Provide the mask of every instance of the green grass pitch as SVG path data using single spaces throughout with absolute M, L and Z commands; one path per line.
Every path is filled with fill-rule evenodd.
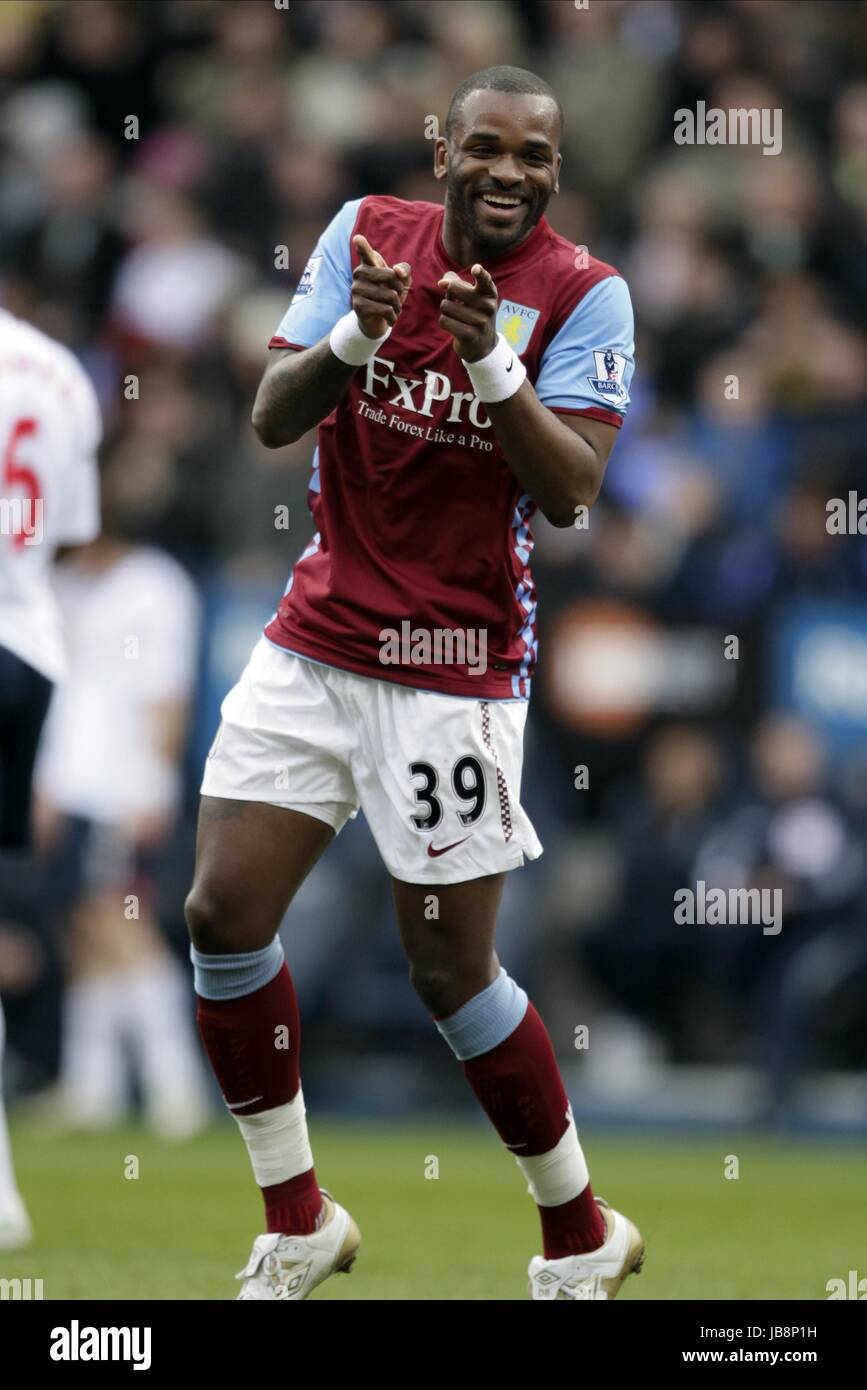
M 648 1244 L 646 1268 L 624 1286 L 621 1299 L 826 1299 L 826 1281 L 863 1267 L 867 1238 L 863 1146 L 844 1141 L 786 1142 L 737 1133 L 702 1139 L 605 1132 L 580 1127 L 595 1190 L 637 1222 Z M 242 1144 L 234 1128 L 221 1124 L 187 1145 L 164 1144 L 133 1127 L 87 1136 L 49 1137 L 30 1120 L 12 1125 L 16 1171 L 36 1229 L 36 1242 L 26 1251 L 0 1253 L 0 1277 L 42 1278 L 45 1299 L 234 1299 L 239 1287 L 232 1277 L 245 1263 L 253 1237 L 262 1231 L 260 1203 Z M 517 1166 L 490 1132 L 435 1119 L 406 1126 L 317 1123 L 313 1115 L 312 1134 L 318 1179 L 352 1212 L 362 1231 L 363 1244 L 353 1272 L 330 1279 L 313 1298 L 369 1300 L 504 1300 L 525 1298 L 527 1261 L 539 1249 L 536 1215 Z M 724 1177 L 727 1155 L 738 1158 L 739 1178 Z

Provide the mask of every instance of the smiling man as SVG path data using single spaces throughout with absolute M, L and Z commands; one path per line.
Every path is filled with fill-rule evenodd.
M 617 271 L 578 250 L 549 227 L 545 209 L 558 188 L 562 110 L 548 84 L 518 67 L 494 67 L 472 75 L 457 88 L 435 154 L 434 177 L 445 182 L 445 206 L 373 196 L 346 204 L 319 239 L 276 336 L 253 411 L 253 426 L 267 447 L 282 447 L 318 426 L 309 493 L 316 532 L 295 566 L 282 602 L 229 696 L 203 779 L 196 879 L 187 904 L 201 1034 L 230 1111 L 241 1128 L 265 1202 L 267 1226 L 242 1273 L 241 1299 L 303 1299 L 325 1277 L 352 1264 L 361 1238 L 353 1220 L 316 1181 L 300 1082 L 298 1006 L 277 931 L 298 886 L 348 818 L 362 808 L 392 880 L 397 919 L 414 986 L 526 1180 L 541 1217 L 543 1252 L 529 1262 L 532 1298 L 609 1299 L 643 1259 L 643 1240 L 632 1222 L 595 1197 L 553 1050 L 541 1017 L 495 955 L 496 919 L 505 873 L 542 850 L 520 800 L 522 741 L 536 652 L 531 519 L 536 508 L 563 528 L 595 500 L 627 403 L 633 363 L 633 323 L 628 291 Z

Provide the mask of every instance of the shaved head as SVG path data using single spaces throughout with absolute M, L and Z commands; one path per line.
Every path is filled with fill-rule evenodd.
M 509 65 L 498 65 L 477 71 L 462 81 L 453 94 L 447 114 L 445 132 L 447 138 L 451 138 L 467 97 L 478 91 L 491 91 L 522 95 L 534 95 L 549 98 L 557 109 L 561 134 L 564 123 L 564 113 L 560 102 L 552 88 L 541 78 L 527 70 Z

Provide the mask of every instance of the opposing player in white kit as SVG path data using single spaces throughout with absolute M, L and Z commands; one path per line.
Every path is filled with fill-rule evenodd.
M 72 353 L 33 327 L 0 308 L 0 869 L 8 874 L 29 846 L 32 770 L 53 684 L 63 677 L 65 666 L 60 616 L 52 591 L 51 566 L 58 547 L 89 543 L 99 532 L 99 489 L 96 457 L 102 430 L 98 403 L 89 379 Z M 30 1224 L 14 1178 L 5 1117 L 0 1098 L 0 1248 L 23 1244 L 30 1236 Z M 0 1007 L 0 1062 L 2 1066 L 3 1018 Z

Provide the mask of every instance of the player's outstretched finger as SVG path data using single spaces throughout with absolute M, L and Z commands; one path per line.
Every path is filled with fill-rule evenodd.
M 475 278 L 476 282 L 476 287 L 483 295 L 498 298 L 495 284 L 492 278 L 485 268 L 479 264 L 476 264 L 471 267 L 471 272 Z
M 366 238 L 362 234 L 358 234 L 353 238 L 353 242 L 358 252 L 363 264 L 373 267 L 386 267 L 387 264 L 381 254 L 372 248 Z

